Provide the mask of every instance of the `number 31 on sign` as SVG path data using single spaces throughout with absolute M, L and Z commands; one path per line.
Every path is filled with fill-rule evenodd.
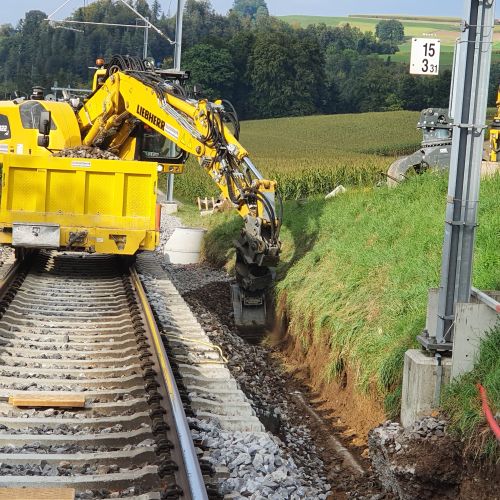
M 413 38 L 412 42 L 410 70 L 410 74 L 427 75 L 439 75 L 440 48 L 441 42 L 439 39 L 423 38 Z

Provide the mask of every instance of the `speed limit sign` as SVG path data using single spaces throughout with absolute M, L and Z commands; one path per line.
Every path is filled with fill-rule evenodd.
M 439 39 L 423 38 L 413 38 L 412 42 L 410 70 L 410 74 L 427 75 L 439 75 L 440 48 L 441 42 Z

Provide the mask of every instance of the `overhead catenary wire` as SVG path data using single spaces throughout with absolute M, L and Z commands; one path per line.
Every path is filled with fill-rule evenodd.
M 168 41 L 171 45 L 175 45 L 177 43 L 171 39 L 145 17 L 141 14 L 124 0 L 118 0 L 142 20 L 143 20 L 145 24 L 144 26 L 138 25 L 132 25 L 117 23 L 112 23 L 88 21 L 66 20 L 58 20 L 51 18 L 73 0 L 65 0 L 59 7 L 50 14 L 49 14 L 45 20 L 53 23 L 66 24 L 64 23 L 90 25 L 95 25 L 119 27 L 146 29 L 152 29 Z
M 62 9 L 73 0 L 66 0 L 66 1 L 53 11 L 52 13 L 47 16 L 47 20 L 51 20 L 52 16 L 53 16 Z

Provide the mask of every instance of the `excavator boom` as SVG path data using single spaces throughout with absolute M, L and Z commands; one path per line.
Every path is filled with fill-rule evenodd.
M 230 201 L 244 220 L 244 226 L 236 243 L 236 277 L 237 285 L 233 287 L 233 299 L 236 324 L 241 328 L 261 328 L 266 323 L 268 294 L 274 279 L 273 268 L 278 264 L 280 249 L 279 231 L 282 217 L 276 210 L 277 188 L 275 181 L 264 179 L 249 158 L 248 151 L 237 141 L 239 127 L 234 109 L 221 101 L 211 102 L 205 99 L 194 99 L 187 96 L 183 87 L 135 58 L 115 56 L 109 65 L 102 69 L 94 80 L 95 90 L 83 103 L 77 114 L 82 134 L 82 144 L 109 151 L 125 160 L 130 153 L 130 142 L 140 127 L 147 127 L 177 146 L 184 156 L 188 154 L 196 157 L 200 165 L 216 184 L 224 198 Z M 228 127 L 231 122 L 234 126 L 234 134 Z

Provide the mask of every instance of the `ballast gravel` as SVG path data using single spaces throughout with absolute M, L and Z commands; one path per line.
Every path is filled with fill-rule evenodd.
M 219 492 L 227 498 L 241 498 L 283 500 L 316 499 L 320 500 L 329 498 L 330 485 L 327 481 L 323 464 L 312 443 L 307 425 L 281 426 L 279 436 L 268 432 L 231 432 L 221 429 L 217 422 L 191 419 L 193 439 L 201 441 L 204 449 L 208 451 L 209 459 L 216 470 L 225 469 L 227 473 L 219 475 Z M 213 314 L 190 305 L 194 314 L 211 339 L 221 346 L 229 356 L 229 367 L 234 374 L 234 370 L 239 371 L 238 382 L 242 376 L 252 380 L 274 399 L 282 399 L 269 387 L 261 387 L 266 372 L 262 372 L 262 379 L 245 372 L 243 358 L 252 361 L 260 356 L 255 347 L 249 345 L 237 335 L 222 326 Z M 229 279 L 225 273 L 201 266 L 174 266 L 162 263 L 182 296 L 222 281 L 227 283 Z M 181 227 L 182 223 L 177 217 L 162 214 L 161 223 L 162 236 L 160 250 L 162 259 L 164 245 L 176 227 Z M 168 317 L 168 312 L 161 308 L 160 293 L 155 297 L 154 279 L 146 278 L 148 295 L 159 319 Z M 283 412 L 279 404 L 273 404 L 271 417 L 282 422 Z M 261 401 L 251 401 L 258 416 L 262 411 Z M 245 393 L 251 398 L 259 393 Z
M 201 441 L 202 445 L 209 450 L 210 460 L 216 469 L 226 467 L 229 473 L 229 477 L 222 479 L 219 485 L 220 493 L 224 495 L 230 495 L 234 498 L 268 499 L 273 500 L 287 499 L 296 500 L 307 498 L 323 500 L 327 498 L 330 485 L 324 483 L 319 477 L 315 479 L 308 478 L 304 470 L 296 465 L 293 459 L 283 447 L 281 440 L 269 433 L 232 432 L 222 431 L 216 422 L 210 422 L 191 419 L 190 424 L 195 428 L 192 432 L 193 438 Z

